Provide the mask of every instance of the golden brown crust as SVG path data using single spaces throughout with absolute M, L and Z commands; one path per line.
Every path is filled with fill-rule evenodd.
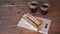
M 27 13 L 27 17 L 33 21 L 36 25 L 39 25 L 43 22 L 39 20 L 32 16 L 31 14 Z
M 35 25 L 34 23 L 27 18 L 22 18 L 23 21 L 32 27 L 36 28 L 38 32 L 40 30 L 40 26 Z

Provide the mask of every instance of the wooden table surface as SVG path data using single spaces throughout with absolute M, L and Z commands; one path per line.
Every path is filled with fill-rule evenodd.
M 51 26 L 49 30 L 49 34 L 60 34 L 60 26 L 59 25 L 60 25 L 60 4 L 59 3 L 60 3 L 60 0 L 49 0 L 49 1 L 45 1 L 48 2 L 50 5 L 49 11 L 47 15 L 41 15 L 41 13 L 40 13 L 40 9 L 38 9 L 37 13 L 34 14 L 29 11 L 28 7 L 26 6 L 28 1 L 22 1 L 21 2 L 17 0 L 14 0 L 12 1 L 12 0 L 9 2 L 14 4 L 14 3 L 18 5 L 21 5 L 21 7 L 9 7 L 9 8 L 8 7 L 2 8 L 2 7 L 0 7 L 0 34 L 41 34 L 39 32 L 35 32 L 36 31 L 29 30 L 21 27 L 19 27 L 15 25 L 18 23 L 18 22 L 21 18 L 24 13 L 31 13 L 33 16 L 39 16 L 39 17 L 43 17 L 43 18 L 50 19 L 52 21 Z M 3 2 L 3 4 L 7 3 L 7 2 Z M 42 2 L 39 2 L 41 4 Z M 22 9 L 21 7 L 23 7 Z M 26 4 L 24 5 L 24 4 Z M 24 3 L 25 2 L 25 3 Z M 24 8 L 25 7 L 25 8 Z

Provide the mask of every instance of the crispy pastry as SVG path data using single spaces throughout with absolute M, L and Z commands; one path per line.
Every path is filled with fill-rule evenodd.
M 41 30 L 40 29 L 40 26 L 36 26 L 36 25 L 31 22 L 33 21 L 30 21 L 30 20 L 26 18 L 22 18 L 22 21 L 28 25 L 31 25 L 29 26 L 33 28 L 37 31 Z
M 32 14 L 27 13 L 27 18 L 28 18 L 32 21 L 37 25 L 39 25 L 43 22 L 41 21 L 40 21 L 31 15 Z

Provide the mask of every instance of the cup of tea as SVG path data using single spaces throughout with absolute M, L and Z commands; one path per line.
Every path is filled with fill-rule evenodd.
M 48 3 L 43 3 L 40 8 L 41 9 L 41 13 L 42 15 L 46 15 L 48 13 L 49 5 Z
M 36 1 L 32 1 L 34 2 L 31 2 L 29 6 L 30 10 L 32 13 L 36 13 L 37 11 L 37 7 L 38 3 Z

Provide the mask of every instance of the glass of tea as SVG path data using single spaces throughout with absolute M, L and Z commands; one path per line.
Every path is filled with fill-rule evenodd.
M 37 11 L 37 7 L 38 3 L 36 1 L 32 1 L 34 2 L 31 2 L 29 6 L 30 10 L 32 13 L 36 13 Z
M 41 9 L 41 13 L 42 15 L 46 15 L 48 12 L 49 4 L 47 3 L 43 3 L 40 8 Z

